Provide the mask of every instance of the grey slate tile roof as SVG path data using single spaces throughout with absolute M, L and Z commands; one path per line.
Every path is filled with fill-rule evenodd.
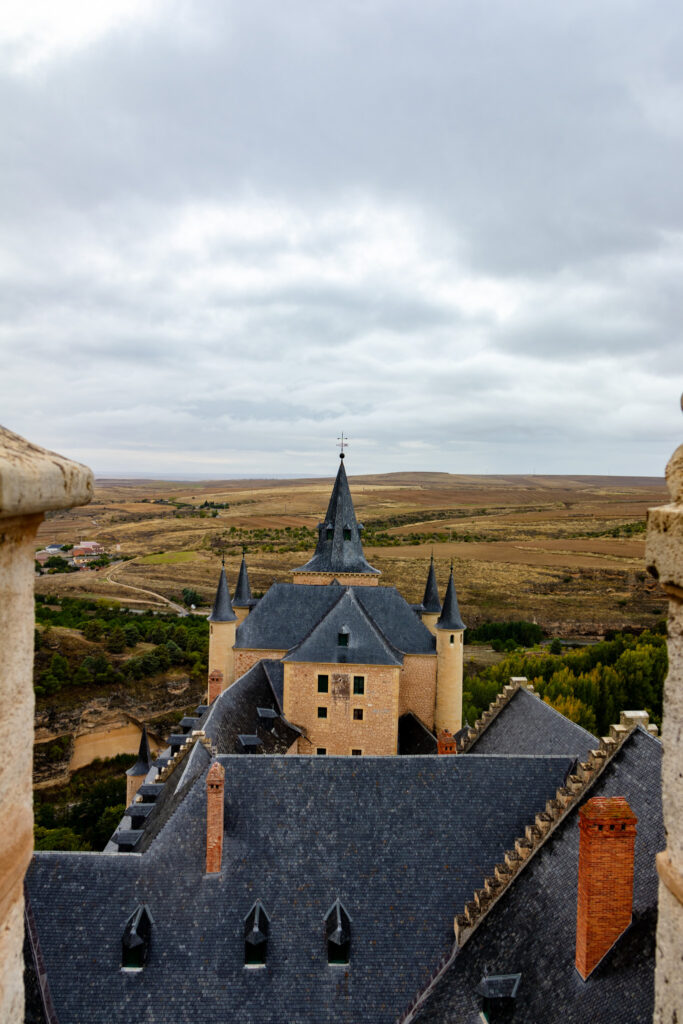
M 380 574 L 365 560 L 361 538 L 362 527 L 357 521 L 343 462 L 341 461 L 324 521 L 318 525 L 319 537 L 315 553 L 307 563 L 295 571 Z
M 236 621 L 236 616 L 232 607 L 224 565 L 220 572 L 219 580 L 212 610 L 208 618 L 208 622 L 215 622 Z
M 134 765 L 125 771 L 128 776 L 135 776 L 146 775 L 152 764 L 153 760 L 149 744 L 146 727 L 143 723 L 138 756 Z
M 311 631 L 283 660 L 297 662 L 368 664 L 398 666 L 404 662 L 401 653 L 389 642 L 357 599 L 353 590 L 339 587 L 339 599 Z M 346 646 L 338 646 L 339 637 L 346 637 Z
M 411 711 L 399 717 L 398 730 L 398 755 L 433 755 L 437 753 L 437 741 L 435 737 L 420 721 Z
M 424 612 L 431 613 L 441 613 L 441 602 L 439 596 L 434 566 L 433 555 L 430 560 L 430 563 L 422 605 Z
M 257 735 L 263 742 L 258 752 L 266 754 L 284 754 L 300 735 L 300 731 L 281 717 L 281 704 L 273 691 L 266 665 L 261 660 L 218 696 L 202 719 L 199 726 L 213 743 L 218 753 L 223 754 L 239 753 L 242 749 L 239 739 L 239 735 Z M 258 707 L 275 709 L 279 716 L 274 720 L 272 730 L 264 728 L 258 714 Z M 272 662 L 267 666 L 272 671 Z
M 253 603 L 245 557 L 243 555 L 241 563 L 234 595 L 234 598 L 232 603 L 234 607 L 251 607 Z
M 460 614 L 454 580 L 452 566 L 451 568 L 448 583 L 440 616 L 436 624 L 436 628 L 446 630 L 463 630 L 466 628 L 463 622 Z
M 397 590 L 393 587 L 373 586 L 346 588 L 336 584 L 317 586 L 301 584 L 274 583 L 236 631 L 236 646 L 239 649 L 277 650 L 289 651 L 308 635 L 339 599 L 344 590 L 352 590 L 355 597 L 387 639 L 399 652 L 411 654 L 430 654 L 435 652 L 435 639 Z
M 587 796 L 624 796 L 638 818 L 635 852 L 633 922 L 585 982 L 574 968 L 579 835 L 578 812 L 574 809 L 513 883 L 458 954 L 415 1019 L 422 1024 L 479 1024 L 481 1001 L 475 990 L 484 974 L 522 973 L 522 977 L 510 1024 L 587 1024 L 650 1024 L 653 1015 L 655 931 L 658 883 L 654 855 L 665 846 L 661 798 L 661 744 L 639 726 L 614 758 Z
M 221 874 L 205 876 L 206 765 L 145 854 L 36 853 L 27 875 L 27 889 L 41 941 L 53 998 L 61 1024 L 116 1024 L 130 1020 L 207 1024 L 235 1020 L 248 1024 L 356 1024 L 363 1019 L 379 1024 L 394 1022 L 452 942 L 452 917 L 487 871 L 564 780 L 571 761 L 565 758 L 435 757 L 406 758 L 264 757 L 243 755 L 219 758 L 226 770 L 224 855 Z M 120 971 L 121 937 L 127 918 L 143 902 L 154 918 L 149 959 L 144 971 L 134 975 Z M 337 898 L 351 917 L 351 963 L 346 967 L 329 966 L 326 957 L 322 918 Z M 244 969 L 244 918 L 259 898 L 270 919 L 267 967 L 259 971 Z
M 565 717 L 538 697 L 520 687 L 470 749 L 469 754 L 560 754 L 570 754 L 583 760 L 591 749 L 595 749 L 599 744 L 598 738 Z

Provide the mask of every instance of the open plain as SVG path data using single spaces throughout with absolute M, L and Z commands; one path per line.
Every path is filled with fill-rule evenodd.
M 577 476 L 472 476 L 414 472 L 349 477 L 357 514 L 365 526 L 365 550 L 370 562 L 382 571 L 382 583 L 397 585 L 412 603 L 421 599 L 430 553 L 434 558 L 441 588 L 453 560 L 462 613 L 469 626 L 486 620 L 525 619 L 536 621 L 554 635 L 598 637 L 608 629 L 650 625 L 665 614 L 665 601 L 655 582 L 644 573 L 644 527 L 647 508 L 668 500 L 663 479 Z M 91 506 L 52 515 L 40 528 L 40 544 L 96 539 L 122 560 L 106 569 L 43 576 L 35 582 L 37 591 L 115 599 L 132 607 L 161 607 L 161 598 L 180 603 L 183 588 L 195 589 L 201 600 L 198 611 L 210 606 L 223 553 L 232 588 L 242 553 L 246 549 L 252 588 L 256 596 L 309 559 L 315 545 L 317 523 L 323 519 L 332 479 L 201 481 L 99 480 Z

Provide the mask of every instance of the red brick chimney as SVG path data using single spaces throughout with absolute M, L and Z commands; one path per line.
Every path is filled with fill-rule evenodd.
M 222 691 L 223 678 L 223 674 L 219 669 L 215 669 L 209 674 L 208 681 L 208 698 L 207 702 L 209 706 Z
M 634 868 L 634 852 L 637 820 L 624 797 L 596 797 L 586 802 L 579 810 L 580 837 L 576 950 L 575 966 L 585 980 L 631 922 Z
M 437 737 L 437 750 L 439 755 L 448 754 L 456 754 L 457 752 L 455 739 L 452 734 L 447 730 L 445 729 L 438 732 Z
M 217 873 L 221 871 L 223 836 L 225 768 L 216 761 L 211 766 L 207 778 L 207 830 L 206 853 L 206 873 Z

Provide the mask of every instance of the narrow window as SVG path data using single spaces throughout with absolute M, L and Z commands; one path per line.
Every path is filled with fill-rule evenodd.
M 328 675 L 324 674 L 319 674 L 317 678 L 318 682 L 318 693 L 327 693 L 329 688 L 329 680 Z
M 354 694 L 359 695 L 363 695 L 365 692 L 365 680 L 363 676 L 354 676 L 353 683 L 353 690 Z
M 325 923 L 327 942 L 328 965 L 345 965 L 350 963 L 350 919 L 342 904 L 337 899 L 325 917 Z
M 453 645 L 455 640 L 455 638 L 453 634 L 451 634 L 450 637 L 450 644 Z
M 143 969 L 148 957 L 151 935 L 152 919 L 146 907 L 141 903 L 129 918 L 125 926 L 122 938 L 122 959 L 121 963 L 122 969 L 130 971 Z
M 357 721 L 363 721 L 363 708 L 353 708 L 353 719 Z
M 328 753 L 327 752 L 326 748 L 317 748 L 317 752 L 316 750 L 318 756 L 324 756 Z
M 261 902 L 257 901 L 246 916 L 244 923 L 244 963 L 246 967 L 256 967 L 265 966 L 266 962 L 269 919 Z
M 343 532 L 343 536 L 344 540 L 351 540 L 351 530 L 348 528 L 344 528 Z
M 327 707 L 323 706 L 319 706 L 317 712 L 318 718 L 323 719 L 327 719 Z
M 333 528 L 327 528 L 326 533 L 326 539 L 329 540 L 333 539 L 334 532 Z
M 352 749 L 351 751 L 351 755 L 354 756 L 361 756 L 362 754 L 362 750 L 360 749 Z
M 348 647 L 349 636 L 348 632 L 340 632 L 338 635 L 338 646 L 343 647 Z

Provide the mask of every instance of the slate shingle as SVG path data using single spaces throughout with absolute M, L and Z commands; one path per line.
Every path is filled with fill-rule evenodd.
M 538 697 L 520 687 L 470 749 L 469 754 L 570 754 L 583 760 L 590 750 L 599 746 L 599 739 L 565 717 Z

